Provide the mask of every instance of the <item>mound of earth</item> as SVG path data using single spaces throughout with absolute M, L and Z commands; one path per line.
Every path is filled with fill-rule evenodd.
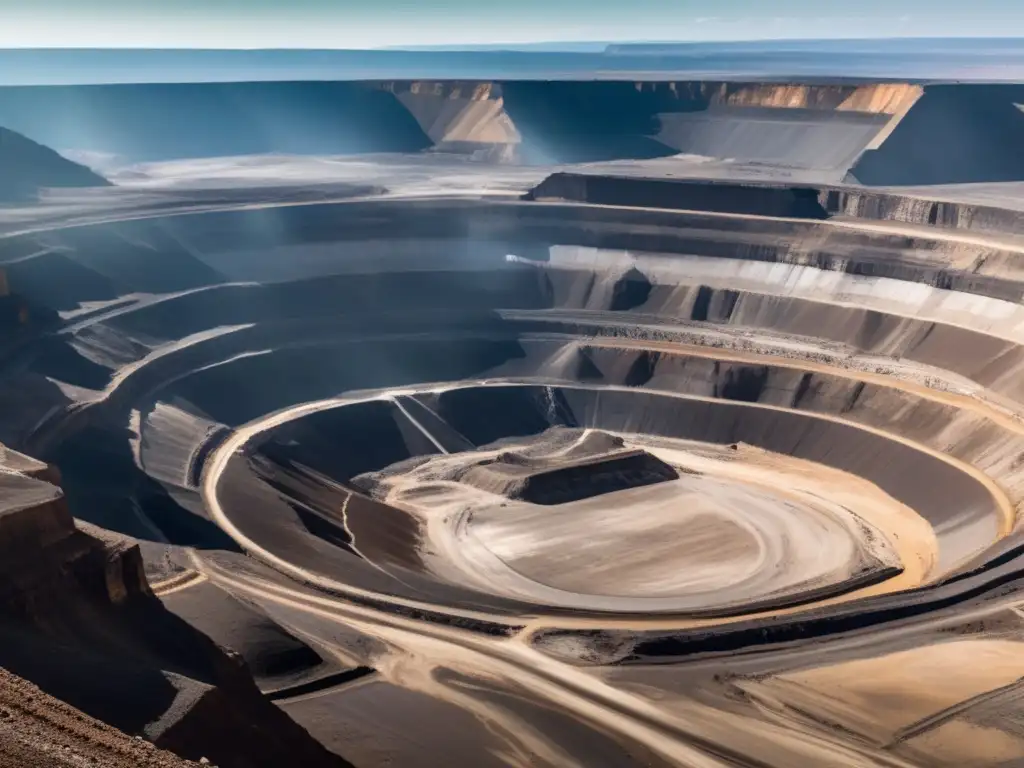
M 524 460 L 516 454 L 503 454 L 469 469 L 461 479 L 467 484 L 533 504 L 554 505 L 590 498 L 631 488 L 637 488 L 678 479 L 678 474 L 674 468 L 646 451 L 621 449 L 615 451 L 590 455 L 552 458 L 542 461 Z

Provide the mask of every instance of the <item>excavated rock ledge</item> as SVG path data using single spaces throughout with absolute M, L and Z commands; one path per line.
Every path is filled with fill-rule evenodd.
M 11 87 L 0 89 L 0 125 L 53 147 L 73 146 L 96 156 L 131 162 L 272 153 L 316 154 L 409 153 L 431 150 L 465 154 L 490 161 L 546 165 L 688 156 L 716 160 L 727 175 L 745 168 L 760 179 L 770 167 L 786 179 L 792 171 L 810 173 L 815 183 L 847 181 L 874 187 L 1024 181 L 1024 163 L 1016 144 L 1024 119 L 1016 104 L 1024 102 L 1024 88 L 1015 85 L 880 83 L 837 82 L 727 83 L 703 80 L 653 81 L 608 81 L 392 80 L 361 82 L 273 82 Z M 90 114 L 90 131 L 81 134 L 77 126 L 82 109 Z M 37 186 L 76 186 L 81 184 L 58 179 Z
M 156 748 L 152 743 L 129 736 L 92 718 L 41 691 L 37 686 L 0 668 L 0 768 L 70 768 L 88 764 L 114 768 L 176 768 L 200 764 L 182 759 L 167 751 Z
M 1024 213 L 1003 208 L 928 199 L 914 196 L 835 186 L 801 186 L 748 182 L 739 183 L 693 180 L 678 180 L 585 173 L 558 172 L 551 175 L 524 196 L 525 201 L 560 201 L 642 208 L 654 208 L 819 220 L 837 216 L 868 221 L 887 221 L 960 230 L 1018 233 L 1024 228 Z
M 0 765 L 80 765 L 79 757 L 101 759 L 104 766 L 166 766 L 186 764 L 153 749 L 153 744 L 195 761 L 205 757 L 222 768 L 268 768 L 289 764 L 343 768 L 348 763 L 327 751 L 260 693 L 243 661 L 167 611 L 149 588 L 138 543 L 73 518 L 60 488 L 35 476 L 57 481 L 60 474 L 41 463 L 5 448 L 0 455 L 0 717 Z M 32 683 L 45 692 L 37 700 Z M 108 727 L 93 725 L 90 717 L 106 723 Z

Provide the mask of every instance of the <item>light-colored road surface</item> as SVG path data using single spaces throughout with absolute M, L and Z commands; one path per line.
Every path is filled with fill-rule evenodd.
M 461 388 L 516 385 L 508 381 L 480 380 L 427 386 L 422 389 L 392 390 L 360 397 L 340 398 L 305 404 L 279 412 L 261 420 L 239 428 L 210 455 L 203 474 L 202 492 L 205 504 L 215 522 L 247 552 L 276 569 L 303 582 L 316 585 L 336 593 L 387 601 L 396 605 L 424 610 L 442 610 L 453 615 L 509 623 L 515 622 L 492 615 L 456 609 L 369 592 L 336 581 L 280 557 L 263 544 L 250 539 L 234 521 L 219 499 L 218 488 L 229 461 L 262 434 L 302 416 L 359 402 L 415 394 L 420 391 L 442 391 Z M 536 629 L 548 627 L 599 628 L 614 627 L 656 629 L 680 629 L 704 627 L 756 618 L 796 614 L 802 609 L 794 608 L 716 620 L 647 618 L 643 620 L 609 618 L 595 619 L 536 617 L 530 625 Z M 972 477 L 990 492 L 994 507 L 1001 516 L 1001 536 L 1009 532 L 1015 512 L 1005 494 L 989 477 L 972 466 L 934 449 L 900 436 L 835 416 L 815 413 L 807 417 L 846 425 L 902 444 L 933 457 Z M 820 602 L 815 606 L 832 605 L 863 597 L 885 593 L 899 587 L 899 582 L 888 581 Z M 717 399 L 669 392 L 658 392 L 667 397 L 713 403 Z M 747 404 L 751 408 L 780 412 L 788 410 L 780 407 L 758 404 Z M 630 391 L 627 387 L 607 385 L 603 389 L 609 391 Z
M 687 712 L 674 711 L 648 698 L 605 683 L 597 674 L 552 659 L 517 638 L 495 639 L 460 630 L 428 625 L 340 600 L 249 578 L 240 578 L 196 558 L 196 564 L 217 584 L 238 595 L 299 611 L 328 623 L 339 622 L 385 641 L 399 653 L 417 659 L 421 674 L 439 666 L 492 680 L 501 680 L 604 731 L 639 743 L 676 765 L 703 768 L 726 768 L 737 763 L 752 764 L 731 746 L 730 731 L 735 727 L 754 726 L 753 721 L 723 715 L 719 727 L 708 729 L 714 713 L 704 710 L 696 724 L 691 718 L 701 706 Z M 838 742 L 823 744 L 801 739 L 782 728 L 762 725 L 760 736 L 767 744 L 772 740 L 813 764 L 910 768 L 913 764 L 871 749 L 853 750 Z M 524 726 L 506 713 L 500 714 L 504 722 L 493 722 L 496 713 L 484 710 L 479 713 L 485 724 L 513 734 L 536 755 L 557 753 L 557 742 L 545 743 L 544 734 L 516 731 Z M 380 665 L 400 683 L 415 686 L 410 668 L 391 667 L 385 662 Z M 435 682 L 427 686 L 427 692 L 446 699 L 443 684 Z M 475 706 L 463 700 L 463 706 Z

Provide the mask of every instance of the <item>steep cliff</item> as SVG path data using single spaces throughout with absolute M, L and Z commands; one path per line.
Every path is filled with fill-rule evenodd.
M 51 483 L 59 477 L 47 466 L 4 448 L 0 461 L 0 667 L 37 685 L 43 692 L 129 735 L 139 735 L 190 760 L 205 757 L 222 768 L 252 768 L 291 765 L 343 768 L 346 762 L 326 751 L 259 692 L 245 664 L 165 609 L 149 590 L 138 545 L 129 539 L 74 520 L 60 489 Z
M 729 158 L 831 166 L 853 159 L 895 115 L 921 95 L 919 86 L 896 84 L 864 86 L 803 84 L 721 83 L 702 81 L 635 82 L 623 81 L 426 81 L 250 83 L 25 87 L 0 90 L 0 121 L 62 149 L 107 153 L 134 160 L 282 152 L 305 154 L 347 154 L 369 152 L 411 152 L 429 149 L 473 154 L 491 160 L 537 163 L 640 159 L 683 153 Z
M 676 179 L 580 172 L 576 173 L 559 172 L 550 175 L 523 197 L 527 200 L 573 202 L 629 208 L 671 209 L 819 220 L 834 217 L 872 221 L 885 221 L 958 230 L 1015 234 L 1024 227 L 1024 213 L 980 204 L 945 201 L 887 191 L 852 187 L 802 186 L 752 182 L 732 183 L 717 181 Z
M 384 89 L 394 94 L 435 145 L 450 143 L 485 144 L 518 144 L 521 139 L 513 121 L 504 109 L 504 99 L 501 85 L 496 83 L 464 82 L 437 82 L 433 83 L 412 82 L 385 84 Z
M 196 764 L 184 760 L 145 741 L 133 738 L 93 719 L 45 693 L 27 681 L 0 669 L 0 768 L 75 768 L 85 765 L 98 765 L 107 768 L 183 768 Z
M 415 152 L 430 146 L 430 142 L 409 113 L 394 96 L 359 83 L 310 82 L 290 83 L 230 83 L 28 87 L 3 89 L 0 98 L 0 123 L 64 151 L 74 150 L 109 154 L 130 162 L 184 158 L 256 154 L 273 152 L 322 155 L 370 152 Z
M 922 86 L 910 83 L 847 84 L 686 81 L 421 81 L 238 83 L 26 87 L 0 88 L 0 123 L 62 150 L 108 154 L 130 161 L 271 153 L 327 155 L 437 151 L 465 154 L 485 161 L 544 164 L 650 159 L 684 154 L 720 161 L 717 165 L 796 170 L 820 183 L 856 182 L 880 186 L 1024 180 L 1024 161 L 1015 144 L 1024 122 L 1024 87 L 968 84 Z M 29 171 L 0 178 L 0 196 L 31 198 L 39 187 L 104 183 L 99 177 L 34 144 L 26 150 L 23 138 L 0 133 L 0 168 L 4 168 L 4 141 L 9 164 L 33 158 Z
M 1020 106 L 1024 101 L 1024 87 L 997 85 L 962 86 L 958 85 L 928 86 L 924 95 L 880 143 L 870 148 L 852 168 L 850 180 L 867 185 L 917 185 L 1017 181 L 1024 180 L 1024 155 L 1019 149 L 1024 129 L 1024 114 Z
M 649 158 L 681 153 L 723 159 L 845 172 L 863 151 L 873 146 L 921 98 L 922 86 L 896 83 L 864 85 L 724 83 L 698 81 L 636 82 L 418 82 L 381 83 L 409 109 L 437 148 L 463 150 L 488 145 L 515 148 L 502 156 L 522 162 L 556 163 Z

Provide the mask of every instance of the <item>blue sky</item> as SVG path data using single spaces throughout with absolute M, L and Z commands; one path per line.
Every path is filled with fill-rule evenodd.
M 0 47 L 366 48 L 405 45 L 481 44 L 507 42 L 602 40 L 746 40 L 753 39 L 935 36 L 1024 36 L 1024 0 L 860 0 L 854 3 L 837 0 L 543 0 L 0 0 Z

